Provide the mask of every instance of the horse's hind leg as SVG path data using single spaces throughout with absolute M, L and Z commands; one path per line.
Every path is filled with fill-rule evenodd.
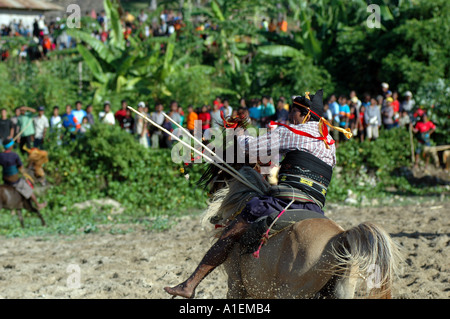
M 24 228 L 24 221 L 23 216 L 20 208 L 19 210 L 18 208 L 17 213 L 18 217 L 22 228 Z M 15 212 L 15 210 L 12 211 Z
M 46 226 L 45 220 L 44 219 L 41 213 L 39 212 L 41 211 L 38 211 L 36 212 L 41 221 L 42 226 Z

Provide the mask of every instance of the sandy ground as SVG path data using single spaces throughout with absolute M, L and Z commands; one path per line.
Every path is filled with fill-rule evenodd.
M 210 245 L 211 239 L 208 231 L 199 224 L 200 216 L 181 218 L 177 224 L 169 230 L 161 232 L 138 229 L 129 233 L 112 235 L 105 228 L 98 233 L 81 235 L 73 237 L 30 237 L 26 238 L 0 239 L 0 298 L 145 298 L 160 299 L 169 297 L 163 290 L 164 286 L 177 284 L 189 275 Z M 437 199 L 430 202 L 393 207 L 388 206 L 365 208 L 329 205 L 327 215 L 347 229 L 364 221 L 376 222 L 386 229 L 403 248 L 404 259 L 401 264 L 401 273 L 394 283 L 393 298 L 435 298 L 446 299 L 450 297 L 450 204 L 448 200 Z M 226 298 L 226 275 L 222 270 L 217 270 L 204 280 L 197 290 L 196 298 Z

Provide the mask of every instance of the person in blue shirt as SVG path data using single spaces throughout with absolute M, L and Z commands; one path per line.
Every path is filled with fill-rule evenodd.
M 350 109 L 347 103 L 347 98 L 344 96 L 340 96 L 339 99 L 339 113 L 340 123 L 340 127 L 345 128 L 347 128 L 349 123 L 350 111 Z
M 75 117 L 77 121 L 77 122 L 81 124 L 83 119 L 86 115 L 87 114 L 85 110 L 82 109 L 82 103 L 81 101 L 77 101 L 75 104 L 75 110 L 72 110 L 72 113 Z
M 339 126 L 340 122 L 339 113 L 339 104 L 337 103 L 335 94 L 332 94 L 330 97 L 328 102 L 329 108 L 332 114 L 332 122 L 331 122 L 333 126 Z M 338 142 L 339 140 L 339 131 L 335 130 L 332 130 L 332 135 L 334 139 Z
M 269 96 L 263 96 L 262 99 L 262 104 L 260 105 L 261 109 L 261 127 L 265 127 L 270 121 L 275 114 L 276 113 L 275 108 Z
M 81 122 L 79 122 L 72 112 L 72 109 L 70 104 L 66 105 L 66 112 L 65 114 L 61 116 L 62 124 L 62 125 L 70 135 L 72 140 L 75 139 L 77 133 L 81 127 Z
M 260 126 L 261 112 L 261 105 L 255 101 L 254 102 L 253 100 L 252 105 L 248 110 L 249 112 L 249 116 L 254 126 L 258 127 Z

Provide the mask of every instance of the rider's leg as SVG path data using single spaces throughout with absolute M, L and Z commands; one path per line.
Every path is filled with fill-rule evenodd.
M 190 298 L 194 296 L 196 287 L 207 275 L 226 260 L 235 243 L 242 235 L 248 227 L 248 223 L 238 216 L 238 219 L 234 220 L 224 231 L 219 239 L 209 250 L 205 255 L 199 265 L 188 279 L 182 283 L 174 287 L 164 287 L 165 291 L 172 295 Z
M 41 204 L 42 203 L 39 203 L 37 199 L 35 194 L 33 193 L 30 198 L 31 198 L 31 199 L 36 205 L 38 210 L 39 210 L 47 206 L 47 203 L 45 202 Z

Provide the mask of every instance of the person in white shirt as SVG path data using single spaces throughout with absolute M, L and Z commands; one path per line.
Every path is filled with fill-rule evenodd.
M 34 148 L 35 147 L 42 149 L 44 141 L 45 136 L 48 128 L 49 128 L 49 122 L 48 118 L 44 115 L 44 108 L 45 107 L 42 106 L 38 107 L 38 116 L 37 116 L 33 118 L 35 130 Z
M 230 117 L 231 117 L 233 112 L 233 108 L 229 105 L 229 103 L 228 99 L 224 99 L 223 102 L 223 109 L 222 107 L 223 114 L 225 118 Z
M 106 101 L 104 104 L 104 111 L 99 113 L 99 116 L 100 122 L 111 125 L 115 125 L 115 119 L 114 114 L 111 110 L 111 106 L 109 101 Z
M 54 106 L 53 111 L 53 113 L 50 119 L 50 126 L 51 132 L 54 132 L 60 130 L 62 127 L 62 120 L 60 115 L 59 114 L 59 108 L 58 106 Z

